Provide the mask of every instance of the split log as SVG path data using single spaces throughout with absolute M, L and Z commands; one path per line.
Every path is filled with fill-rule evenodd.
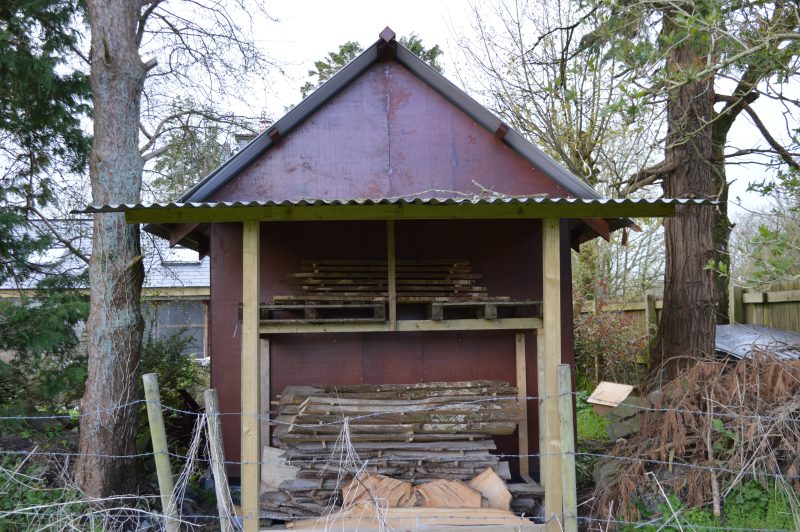
M 463 482 L 455 480 L 437 480 L 414 487 L 421 506 L 425 507 L 446 508 L 481 508 L 482 496 L 479 492 L 471 488 Z
M 504 510 L 510 510 L 511 507 L 512 495 L 503 481 L 491 468 L 487 468 L 471 480 L 468 484 L 470 487 L 479 492 L 486 501 L 489 508 Z

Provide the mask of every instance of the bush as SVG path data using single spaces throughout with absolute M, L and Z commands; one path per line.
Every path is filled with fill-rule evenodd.
M 87 297 L 66 286 L 52 285 L 63 278 L 50 279 L 36 298 L 25 298 L 20 301 L 0 301 L 0 349 L 10 352 L 12 356 L 8 362 L 0 361 L 0 416 L 30 416 L 40 412 L 65 412 L 76 406 L 83 393 L 87 373 L 86 358 L 80 347 L 77 331 L 79 324 L 85 320 L 88 310 Z M 7 430 L 13 428 L 19 430 L 25 423 L 19 421 L 1 423 Z
M 57 485 L 57 481 L 49 481 L 47 476 L 52 475 L 45 464 L 24 458 L 7 459 L 0 459 L 0 508 L 4 514 L 0 522 L 0 532 L 26 530 L 43 530 L 48 529 L 63 516 L 65 521 L 61 524 L 64 529 L 69 529 L 71 525 L 79 524 L 81 514 L 88 511 L 88 505 L 82 502 L 80 493 L 73 489 Z
M 143 347 L 137 380 L 137 398 L 144 398 L 144 393 L 141 375 L 155 373 L 158 377 L 161 400 L 166 432 L 170 452 L 183 455 L 187 452 L 191 439 L 196 419 L 195 415 L 182 413 L 178 411 L 200 411 L 194 399 L 208 384 L 208 368 L 198 363 L 194 358 L 183 353 L 190 340 L 183 331 L 174 335 L 158 338 L 147 338 Z M 139 452 L 146 452 L 152 447 L 146 408 L 143 404 L 137 418 L 137 448 Z M 152 460 L 146 460 L 144 466 L 146 473 L 154 473 L 154 464 Z M 177 462 L 174 469 L 179 470 L 184 466 L 184 462 Z
M 689 530 L 701 532 L 729 529 L 734 530 L 761 530 L 794 531 L 800 523 L 800 513 L 795 510 L 798 494 L 791 486 L 785 485 L 781 488 L 774 482 L 763 484 L 754 479 L 735 486 L 722 503 L 722 514 L 719 518 L 714 516 L 711 510 L 706 508 L 686 508 L 676 495 L 669 495 L 669 504 L 662 500 L 654 511 L 648 511 L 644 505 L 640 505 L 642 517 L 647 522 L 634 526 L 626 526 L 623 530 L 642 530 L 647 532 Z
M 607 310 L 604 303 L 597 302 L 592 312 L 584 312 L 581 303 L 577 304 L 574 324 L 575 338 L 576 377 L 577 389 L 591 392 L 600 381 L 610 381 L 638 385 L 644 376 L 646 370 L 639 362 L 647 347 L 646 337 L 635 316 L 627 313 Z

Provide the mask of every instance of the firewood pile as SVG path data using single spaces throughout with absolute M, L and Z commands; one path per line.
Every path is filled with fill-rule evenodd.
M 290 518 L 322 515 L 326 508 L 342 504 L 342 478 L 352 479 L 355 472 L 342 454 L 335 449 L 346 417 L 348 432 L 347 445 L 363 465 L 360 474 L 380 475 L 412 486 L 439 480 L 470 481 L 488 468 L 504 479 L 510 478 L 507 463 L 490 453 L 496 449 L 492 436 L 513 434 L 522 411 L 515 387 L 500 381 L 471 381 L 447 383 L 423 383 L 406 385 L 290 386 L 283 391 L 277 404 L 273 442 L 279 449 L 264 450 L 276 461 L 282 460 L 286 474 L 276 476 L 269 463 L 265 463 L 263 479 L 275 478 L 272 489 L 262 494 L 262 507 L 272 518 Z
M 287 528 L 298 530 L 330 530 L 334 529 L 383 530 L 443 530 L 458 526 L 489 527 L 493 530 L 538 530 L 543 528 L 527 519 L 518 517 L 510 511 L 512 496 L 502 479 L 490 468 L 486 468 L 467 483 L 459 480 L 436 480 L 414 486 L 409 482 L 379 475 L 366 473 L 353 478 L 343 490 L 343 509 L 318 518 L 295 521 L 287 524 Z

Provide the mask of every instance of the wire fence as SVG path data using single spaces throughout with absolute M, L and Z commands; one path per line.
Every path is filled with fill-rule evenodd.
M 47 518 L 52 523 L 63 522 L 63 529 L 74 528 L 76 520 L 91 523 L 98 518 L 109 530 L 118 527 L 121 522 L 148 519 L 155 523 L 159 522 L 160 514 L 148 506 L 157 496 L 138 495 L 119 497 L 101 501 L 85 497 L 41 505 L 25 505 L 14 508 L 0 508 L 0 521 L 14 517 Z M 777 479 L 790 483 L 800 479 L 800 474 L 772 472 L 754 467 L 747 469 L 734 469 L 707 464 L 681 462 L 680 459 L 660 460 L 611 453 L 577 450 L 573 452 L 542 452 L 522 454 L 494 453 L 499 459 L 538 458 L 569 455 L 578 459 L 636 462 L 648 467 L 672 470 L 682 468 L 732 476 L 736 478 Z M 73 421 L 86 417 L 104 415 L 123 409 L 151 405 L 156 406 L 174 415 L 196 417 L 195 442 L 206 428 L 206 413 L 176 408 L 156 401 L 136 400 L 121 405 L 87 412 L 63 413 L 59 412 L 28 416 L 0 416 L 0 421 L 27 421 L 68 419 Z M 725 420 L 744 420 L 800 424 L 800 418 L 788 414 L 783 416 L 746 414 L 728 411 L 703 411 L 686 409 L 634 406 L 633 412 L 669 413 Z M 101 454 L 37 449 L 0 449 L 0 456 L 19 457 L 26 461 L 34 457 L 69 460 L 81 457 L 92 457 L 113 460 L 137 460 L 154 458 L 155 452 L 140 452 L 125 454 Z M 501 401 L 538 401 L 576 394 L 571 392 L 554 395 L 518 397 L 514 396 L 493 396 L 441 404 L 410 407 L 406 412 L 427 412 Z M 187 482 L 193 471 L 208 466 L 211 461 L 208 450 L 194 445 L 187 454 L 168 452 L 169 458 L 186 463 L 179 476 L 184 481 L 176 487 L 181 496 L 178 505 L 182 505 Z M 657 528 L 670 524 L 662 517 L 649 523 L 647 519 L 636 521 L 578 515 L 577 519 L 583 527 L 595 530 L 610 530 L 624 528 L 636 529 L 653 525 Z M 276 411 L 264 412 L 257 417 L 273 426 L 291 426 L 307 428 L 330 426 L 347 427 L 352 422 L 382 415 L 397 414 L 396 410 L 384 410 L 356 416 L 343 416 L 335 420 L 309 424 L 300 424 L 273 419 Z M 3 491 L 3 482 L 28 485 L 28 480 L 18 468 L 13 471 L 0 466 L 0 497 Z M 198 522 L 219 520 L 220 514 L 190 512 L 179 514 L 179 520 L 188 526 Z M 288 462 L 285 457 L 255 461 L 223 460 L 223 464 L 238 466 L 250 464 L 265 465 Z M 702 530 L 750 530 L 746 528 L 703 525 Z M 456 511 L 452 516 L 479 524 L 482 518 L 478 516 L 461 515 Z M 419 462 L 420 458 L 399 456 L 392 458 L 393 462 Z M 223 412 L 217 416 L 241 416 L 241 412 Z M 569 515 L 562 514 L 549 517 L 560 522 Z M 681 529 L 678 509 L 674 513 L 677 528 Z M 370 458 L 361 460 L 362 466 L 370 467 Z M 130 503 L 145 504 L 143 509 Z M 236 527 L 241 527 L 241 521 L 234 521 Z M 75 505 L 85 505 L 79 510 L 75 510 Z

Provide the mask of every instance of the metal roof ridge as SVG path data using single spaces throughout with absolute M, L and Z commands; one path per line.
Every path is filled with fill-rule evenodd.
M 295 207 L 318 206 L 364 206 L 387 205 L 452 205 L 523 204 L 556 204 L 567 205 L 571 204 L 628 205 L 719 205 L 719 200 L 696 198 L 584 198 L 530 196 L 484 197 L 442 197 L 420 198 L 397 197 L 393 198 L 327 199 L 302 198 L 297 200 L 287 200 L 277 201 L 271 200 L 192 202 L 167 202 L 124 204 L 88 205 L 85 209 L 70 211 L 74 213 L 120 212 L 130 210 L 155 209 L 214 208 Z

